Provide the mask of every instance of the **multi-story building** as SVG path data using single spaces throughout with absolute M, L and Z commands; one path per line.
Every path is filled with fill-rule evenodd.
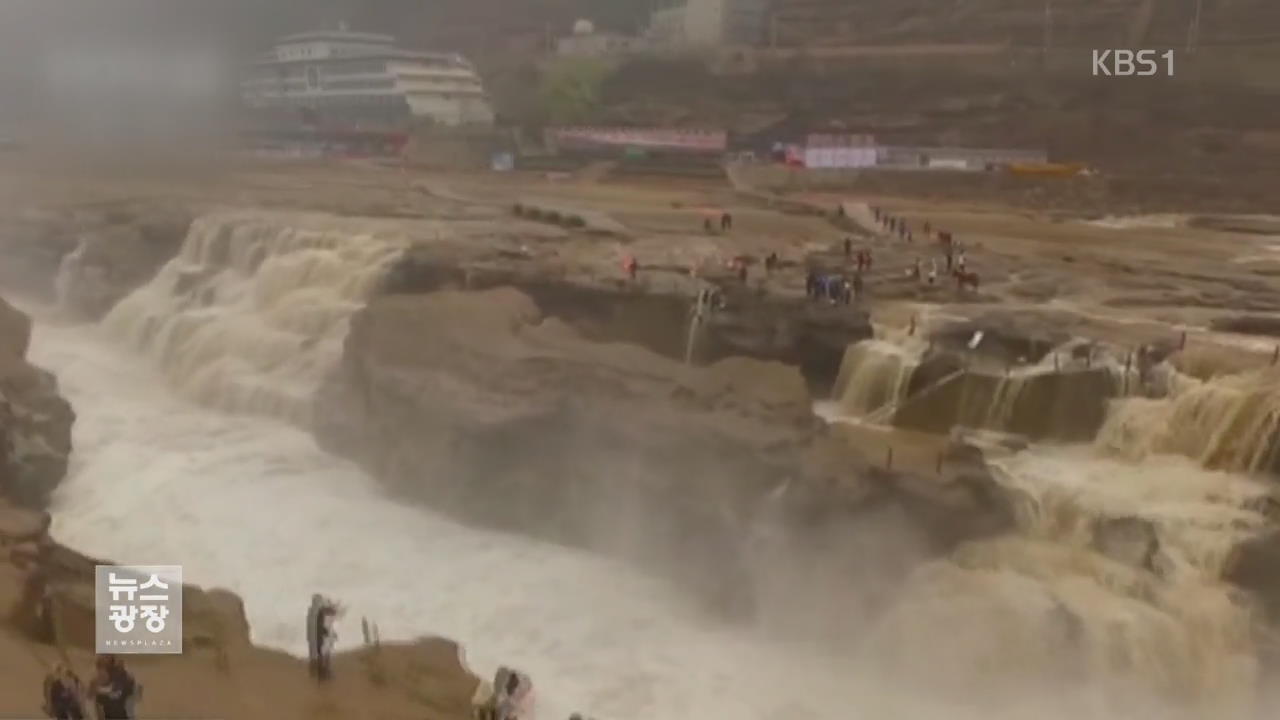
M 769 43 L 778 46 L 799 46 L 852 44 L 858 27 L 855 21 L 856 4 L 848 0 L 773 0 L 768 22 Z
M 357 129 L 382 129 L 407 126 L 416 121 L 448 126 L 493 124 L 492 109 L 479 75 L 467 60 L 456 54 L 406 51 L 395 46 L 393 37 L 345 30 L 304 33 L 281 38 L 271 50 L 253 63 L 241 85 L 243 101 L 250 109 L 300 119 L 304 124 Z
M 556 43 L 556 53 L 563 57 L 580 57 L 601 58 L 625 54 L 638 49 L 639 45 L 637 38 L 614 33 L 598 31 L 593 23 L 587 20 L 579 20 L 575 24 L 571 35 L 559 38 Z
M 678 0 L 674 3 L 656 10 L 651 17 L 647 37 L 654 48 L 670 50 L 701 49 L 740 45 L 755 45 L 764 41 L 770 0 Z

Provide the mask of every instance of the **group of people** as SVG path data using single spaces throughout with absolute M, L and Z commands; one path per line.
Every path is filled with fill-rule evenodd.
M 719 222 L 719 228 L 721 232 L 728 232 L 732 230 L 733 222 L 733 217 L 729 212 L 724 212 L 720 215 Z M 704 231 L 708 234 L 715 233 L 715 224 L 712 217 L 705 217 L 703 224 Z
M 524 674 L 505 666 L 498 669 L 494 678 L 492 690 L 487 699 L 476 707 L 476 720 L 521 720 L 532 716 L 533 698 L 533 687 L 530 678 Z M 337 602 L 320 594 L 313 594 L 306 619 L 311 675 L 321 682 L 326 682 L 332 678 L 331 658 L 337 635 L 335 628 L 336 620 L 345 614 L 345 609 Z M 367 619 L 362 619 L 366 642 L 376 635 L 376 629 L 371 629 Z M 107 715 L 102 718 L 133 718 L 133 715 Z M 66 716 L 76 718 L 82 716 Z
M 880 224 L 882 229 L 891 234 L 896 234 L 899 238 L 908 242 L 913 242 L 914 235 L 905 219 L 890 215 L 877 206 L 872 206 L 873 219 Z M 926 222 L 925 227 L 926 237 L 930 234 L 931 227 Z
M 126 720 L 136 719 L 136 705 L 141 697 L 142 687 L 126 669 L 117 656 L 104 655 L 97 658 L 93 682 L 86 692 L 77 676 L 67 665 L 59 664 L 53 668 L 44 683 L 44 712 L 55 720 Z M 92 716 L 86 713 L 84 700 L 89 701 L 93 710 Z
M 806 276 L 806 295 L 812 300 L 818 300 L 827 299 L 832 305 L 841 304 L 848 305 L 854 299 L 861 297 L 863 289 L 863 279 L 860 272 L 854 275 L 852 279 L 840 274 L 820 274 L 810 269 Z
M 922 229 L 926 239 L 936 237 L 941 248 L 945 266 L 944 272 L 954 278 L 958 289 L 963 290 L 968 287 L 977 290 L 980 282 L 977 273 L 968 269 L 965 248 L 956 240 L 951 232 L 935 228 L 927 219 L 923 224 Z M 872 206 L 873 216 L 885 231 L 909 242 L 913 240 L 913 233 L 905 219 L 891 215 L 880 208 Z M 937 284 L 939 275 L 937 258 L 930 259 L 928 274 L 924 273 L 922 260 L 917 257 L 912 267 L 907 270 L 907 276 L 930 285 Z M 846 256 L 848 253 L 848 243 L 846 239 Z

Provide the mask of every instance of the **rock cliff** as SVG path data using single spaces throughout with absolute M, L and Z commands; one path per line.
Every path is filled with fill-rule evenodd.
M 182 205 L 123 202 L 62 209 L 32 210 L 5 221 L 0 228 L 0 247 L 7 261 L 0 267 L 0 284 L 40 297 L 58 297 L 64 309 L 83 319 L 97 320 L 125 295 L 148 280 L 179 249 L 192 219 L 192 210 Z
M 31 322 L 25 315 L 0 298 L 0 494 L 28 507 L 44 507 L 50 494 L 65 474 L 72 446 L 71 431 L 75 416 L 69 404 L 59 395 L 56 378 L 51 374 L 28 363 L 25 358 L 30 338 Z
M 891 508 L 919 521 L 912 526 L 939 552 L 977 531 L 954 532 L 959 527 L 1005 528 L 1003 511 L 979 492 L 872 470 L 842 442 L 827 434 L 813 416 L 805 380 L 796 368 L 767 361 L 731 357 L 708 367 L 687 366 L 633 345 L 593 341 L 555 317 L 547 316 L 529 296 L 510 287 L 477 292 L 453 291 L 380 297 L 354 316 L 340 369 L 324 384 L 317 406 L 316 432 L 323 447 L 355 459 L 402 494 L 467 519 L 621 556 L 689 581 L 732 610 L 749 610 L 752 559 L 749 539 L 768 515 L 785 535 L 816 533 Z M 993 521 L 969 524 L 977 516 Z
M 810 386 L 825 393 L 835 380 L 846 345 L 874 335 L 867 312 L 803 300 L 803 270 L 796 264 L 765 278 L 759 267 L 751 269 L 749 282 L 744 283 L 728 270 L 708 262 L 708 258 L 728 258 L 733 254 L 732 245 L 718 245 L 709 238 L 690 238 L 685 246 L 658 239 L 642 239 L 626 245 L 574 236 L 553 238 L 539 227 L 539 235 L 523 235 L 524 244 L 512 246 L 492 241 L 461 246 L 437 241 L 417 244 L 388 275 L 385 291 L 400 293 L 428 293 L 445 287 L 478 290 L 512 286 L 532 298 L 542 310 L 565 321 L 593 341 L 634 343 L 669 358 L 683 360 L 689 355 L 700 364 L 737 356 L 782 362 L 799 367 Z M 691 346 L 689 327 L 693 301 L 701 288 L 718 287 L 724 306 L 704 319 Z M 627 282 L 618 266 L 625 255 L 633 255 L 641 264 L 637 281 Z M 764 257 L 739 249 L 745 262 L 759 264 Z M 820 253 L 808 259 L 816 263 L 833 262 Z

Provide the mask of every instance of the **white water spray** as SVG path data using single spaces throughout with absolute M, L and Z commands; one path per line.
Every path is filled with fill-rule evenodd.
M 258 213 L 228 213 L 205 216 L 194 222 L 179 255 L 162 268 L 156 278 L 120 302 L 103 321 L 109 330 L 150 355 L 180 393 L 204 405 L 228 411 L 279 417 L 303 428 L 311 423 L 311 399 L 323 376 L 339 359 L 350 315 L 360 308 L 385 270 L 404 248 L 402 239 L 352 233 L 345 227 L 299 227 L 296 220 Z
M 189 583 L 230 588 L 244 598 L 255 642 L 303 655 L 305 606 L 312 592 L 328 593 L 352 609 L 339 632 L 340 647 L 359 645 L 361 615 L 377 622 L 385 640 L 403 640 L 434 633 L 461 641 L 473 668 L 486 677 L 501 663 L 527 671 L 537 683 L 541 715 L 554 720 L 577 710 L 616 720 L 707 718 L 846 720 L 860 696 L 840 661 L 809 648 L 786 647 L 704 617 L 685 594 L 621 565 L 550 543 L 469 528 L 430 512 L 385 498 L 377 484 L 349 463 L 320 452 L 306 433 L 271 420 L 221 414 L 170 396 L 146 366 L 93 330 L 40 326 L 36 332 L 33 359 L 55 370 L 79 417 L 75 429 L 76 453 L 69 476 L 56 493 L 54 536 L 67 545 L 124 562 L 182 564 Z
M 674 590 L 615 564 L 558 546 L 474 529 L 386 500 L 375 483 L 347 463 L 320 453 L 305 432 L 267 420 L 223 415 L 182 402 L 158 387 L 149 368 L 93 332 L 42 326 L 37 333 L 32 358 L 56 371 L 79 414 L 73 470 L 56 497 L 55 535 L 68 544 L 131 563 L 182 563 L 195 583 L 227 586 L 244 596 L 257 642 L 300 652 L 305 598 L 320 590 L 377 622 L 389 640 L 433 632 L 461 640 L 482 675 L 499 663 L 521 667 L 533 676 L 551 719 L 577 709 L 610 718 L 790 720 L 1081 717 L 1111 720 L 1177 716 L 1156 698 L 1172 699 L 1190 718 L 1247 718 L 1254 671 L 1248 612 L 1217 579 L 1225 553 L 1262 521 L 1249 507 L 1261 490 L 1190 466 L 1169 469 L 1031 452 L 1004 465 L 1004 482 L 1022 498 L 1020 535 L 971 545 L 921 571 L 868 642 L 865 663 L 818 648 L 781 645 L 702 617 Z M 337 359 L 347 320 L 401 246 L 393 239 L 295 229 L 242 214 L 200 220 L 181 256 L 111 313 L 104 334 L 142 348 L 183 394 L 207 406 L 270 415 L 306 425 L 312 389 Z M 1160 572 L 1119 563 L 1088 545 L 1095 520 L 1134 516 L 1152 524 L 1161 542 Z M 894 683 L 861 682 L 871 667 L 898 674 Z M 987 691 L 1010 693 L 1005 708 L 983 707 Z M 873 372 L 898 389 L 905 371 Z M 357 643 L 359 631 L 343 630 L 344 643 Z M 495 592 L 494 578 L 506 578 L 511 589 Z

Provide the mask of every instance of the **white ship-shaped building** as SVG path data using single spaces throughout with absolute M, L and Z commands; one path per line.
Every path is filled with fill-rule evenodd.
M 355 32 L 341 30 L 312 32 L 281 37 L 272 49 L 251 64 L 241 84 L 243 101 L 249 109 L 282 119 L 291 119 L 307 125 L 368 129 L 406 126 L 416 121 L 446 126 L 491 125 L 494 120 L 490 102 L 479 76 L 469 61 L 457 54 L 408 51 L 396 47 L 393 36 Z

